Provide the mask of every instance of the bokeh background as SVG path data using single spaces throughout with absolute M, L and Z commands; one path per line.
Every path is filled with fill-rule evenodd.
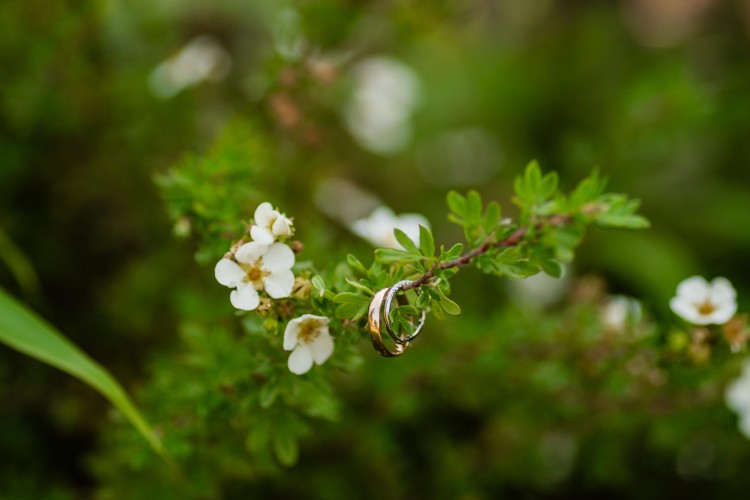
M 738 289 L 741 309 L 750 307 L 750 229 L 750 2 L 743 0 L 498 1 L 480 0 L 191 2 L 179 0 L 5 0 L 0 11 L 0 285 L 22 299 L 113 372 L 152 415 L 158 390 L 169 391 L 182 384 L 170 364 L 184 350 L 181 324 L 188 311 L 208 319 L 231 315 L 224 292 L 213 280 L 211 260 L 226 241 L 212 241 L 208 250 L 194 221 L 175 212 L 174 192 L 162 174 L 206 156 L 242 168 L 244 146 L 258 143 L 269 159 L 253 185 L 238 182 L 235 192 L 247 194 L 249 208 L 269 199 L 294 217 L 308 256 L 320 266 L 333 265 L 350 251 L 367 260 L 372 249 L 348 230 L 347 224 L 364 214 L 335 190 L 353 186 L 400 212 L 424 213 L 440 242 L 453 243 L 461 236 L 445 219 L 444 196 L 448 189 L 476 189 L 512 214 L 512 180 L 533 157 L 570 187 L 597 165 L 615 190 L 640 198 L 653 228 L 643 232 L 592 232 L 563 281 L 513 285 L 469 270 L 456 277 L 454 294 L 465 314 L 432 327 L 431 339 L 400 360 L 381 360 L 362 342 L 363 367 L 334 379 L 342 410 L 303 440 L 296 468 L 258 468 L 216 459 L 191 478 L 198 498 L 340 498 L 388 496 L 395 498 L 658 498 L 679 493 L 689 498 L 742 498 L 750 485 L 750 442 L 736 430 L 735 418 L 722 402 L 723 385 L 737 370 L 737 358 L 717 356 L 699 366 L 680 361 L 661 367 L 666 336 L 674 321 L 666 307 L 677 283 L 692 274 L 728 277 Z M 117 441 L 125 425 L 98 395 L 79 382 L 6 348 L 0 349 L 0 498 L 145 498 L 190 496 L 136 470 L 143 445 Z M 638 297 L 645 318 L 635 333 L 603 334 L 600 313 L 611 293 Z M 209 440 L 192 450 L 196 456 L 216 445 Z

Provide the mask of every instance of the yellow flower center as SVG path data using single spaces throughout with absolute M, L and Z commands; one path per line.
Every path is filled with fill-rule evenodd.
M 320 336 L 320 325 L 318 321 L 314 320 L 310 320 L 303 322 L 300 326 L 300 330 L 298 334 L 298 339 L 303 342 L 309 344 L 311 343 Z
M 713 313 L 716 309 L 716 306 L 712 303 L 707 300 L 698 306 L 698 312 L 702 315 L 709 315 Z
M 262 279 L 270 274 L 270 273 L 257 264 L 252 264 L 254 265 L 243 266 L 246 273 L 246 281 L 252 283 L 257 287 L 262 287 Z

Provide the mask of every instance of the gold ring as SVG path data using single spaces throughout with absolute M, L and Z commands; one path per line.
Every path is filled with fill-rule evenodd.
M 396 357 L 402 355 L 408 346 L 408 342 L 402 343 L 396 343 L 392 351 L 383 342 L 381 331 L 381 321 L 383 301 L 390 288 L 384 288 L 376 293 L 370 303 L 368 315 L 368 328 L 372 344 L 376 351 L 385 357 Z

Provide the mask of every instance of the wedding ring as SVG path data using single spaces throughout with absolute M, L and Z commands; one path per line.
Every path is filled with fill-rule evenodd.
M 384 288 L 377 292 L 371 301 L 368 314 L 368 328 L 372 344 L 376 351 L 385 357 L 396 357 L 402 355 L 408 344 L 397 343 L 391 351 L 383 342 L 381 331 L 381 320 L 383 299 L 390 288 Z
M 393 300 L 401 289 L 412 282 L 408 280 L 402 280 L 388 289 L 385 295 L 384 312 L 383 314 L 385 326 L 387 331 L 390 336 L 397 344 L 406 345 L 417 337 L 421 331 L 425 323 L 426 317 L 426 311 L 422 310 L 419 322 L 412 334 L 407 336 L 399 335 L 394 332 L 390 316 L 390 313 Z

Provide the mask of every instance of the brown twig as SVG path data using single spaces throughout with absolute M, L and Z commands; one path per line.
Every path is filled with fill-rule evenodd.
M 516 246 L 522 242 L 529 230 L 528 226 L 520 228 L 506 238 L 498 242 L 494 242 L 489 239 L 480 246 L 469 252 L 453 260 L 440 262 L 434 267 L 415 280 L 400 288 L 404 291 L 417 288 L 426 284 L 435 276 L 435 271 L 448 269 L 465 265 L 475 258 L 494 248 L 506 248 Z M 559 227 L 567 225 L 571 220 L 571 216 L 559 215 L 555 215 L 536 225 L 535 228 L 539 229 L 547 225 Z

